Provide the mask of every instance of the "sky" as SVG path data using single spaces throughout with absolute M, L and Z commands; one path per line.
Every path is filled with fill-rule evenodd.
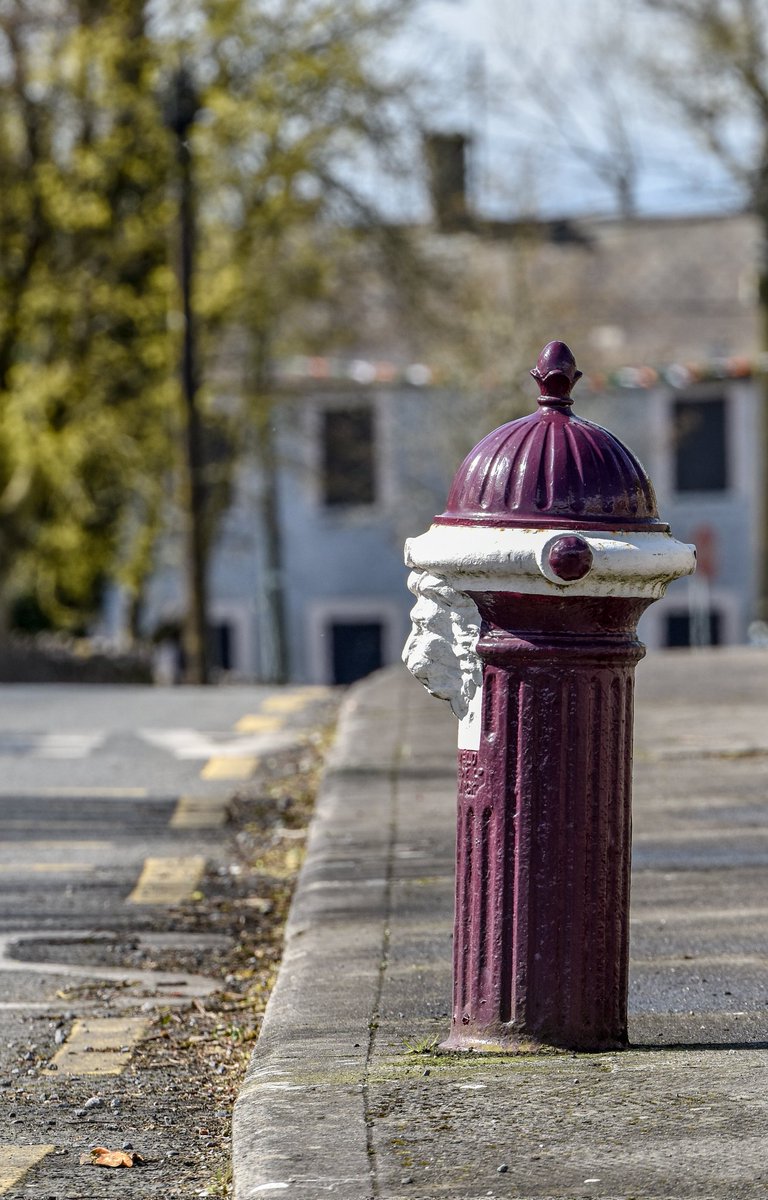
M 602 182 L 586 159 L 611 145 L 604 128 L 615 130 L 614 112 L 620 114 L 637 168 L 637 211 L 652 214 L 733 211 L 742 201 L 732 181 L 661 100 L 652 97 L 634 73 L 630 60 L 658 48 L 659 26 L 650 26 L 637 0 L 423 0 L 412 20 L 402 54 L 431 77 L 429 125 L 445 132 L 463 131 L 471 136 L 470 185 L 474 207 L 484 215 L 502 218 L 528 211 L 547 216 L 616 211 L 615 191 Z

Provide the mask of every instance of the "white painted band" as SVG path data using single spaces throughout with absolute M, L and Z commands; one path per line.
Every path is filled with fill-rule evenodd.
M 411 569 L 430 572 L 443 577 L 449 585 L 460 591 L 491 591 L 582 596 L 617 596 L 659 599 L 673 579 L 694 573 L 696 564 L 695 547 L 678 541 L 666 532 L 604 532 L 579 529 L 541 529 L 485 526 L 433 525 L 427 532 L 405 543 L 405 562 Z M 548 563 L 549 549 L 558 538 L 578 536 L 588 544 L 593 556 L 592 567 L 582 579 L 569 582 L 557 578 Z
M 471 699 L 465 716 L 459 721 L 458 732 L 458 749 L 477 751 L 480 749 L 482 718 L 482 697 L 483 691 L 482 682 L 475 690 Z

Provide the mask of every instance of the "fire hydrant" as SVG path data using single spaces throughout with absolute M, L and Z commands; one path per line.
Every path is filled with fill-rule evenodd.
M 571 388 L 581 375 L 566 344 L 556 341 L 545 346 L 532 373 L 541 390 L 538 411 L 494 430 L 469 454 L 456 473 L 445 510 L 426 533 L 405 543 L 410 588 L 416 596 L 412 632 L 402 655 L 410 670 L 432 693 L 449 701 L 459 719 L 458 803 L 452 1028 L 444 1049 L 513 1051 L 548 1046 L 595 1050 L 627 1045 L 628 944 L 634 667 L 646 651 L 635 635 L 638 618 L 674 579 L 695 571 L 695 548 L 675 540 L 659 518 L 652 485 L 637 458 L 607 430 L 571 414 Z

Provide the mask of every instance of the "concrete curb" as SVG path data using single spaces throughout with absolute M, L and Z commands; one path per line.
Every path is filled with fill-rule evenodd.
M 383 683 L 380 675 L 353 688 L 342 707 L 336 741 L 330 754 L 287 927 L 284 957 L 256 1049 L 233 1115 L 234 1195 L 238 1200 L 299 1188 L 306 1196 L 347 1189 L 360 1200 L 367 1194 L 370 1179 L 363 1088 L 380 986 L 391 850 L 392 767 L 398 752 L 403 676 L 399 670 Z M 301 1094 L 302 1136 L 295 1137 L 297 1092 Z M 336 1080 L 332 1106 L 328 1102 L 327 1082 Z M 376 745 L 369 743 L 372 722 L 378 730 Z M 307 1158 L 312 1160 L 311 1175 L 307 1175 Z

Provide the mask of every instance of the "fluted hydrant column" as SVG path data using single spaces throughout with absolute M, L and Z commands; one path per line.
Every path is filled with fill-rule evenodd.
M 427 533 L 406 543 L 406 561 L 413 571 L 409 584 L 418 597 L 405 661 L 431 692 L 449 700 L 460 719 L 453 1020 L 445 1049 L 516 1049 L 547 1045 L 594 1050 L 626 1045 L 633 698 L 634 667 L 645 651 L 636 636 L 637 619 L 673 578 L 694 570 L 694 549 L 675 541 L 657 516 L 654 492 L 640 463 L 607 431 L 571 415 L 570 389 L 580 376 L 568 347 L 555 341 L 545 348 L 533 373 L 542 391 L 538 412 L 494 431 L 475 448 L 457 472 L 446 509 Z

